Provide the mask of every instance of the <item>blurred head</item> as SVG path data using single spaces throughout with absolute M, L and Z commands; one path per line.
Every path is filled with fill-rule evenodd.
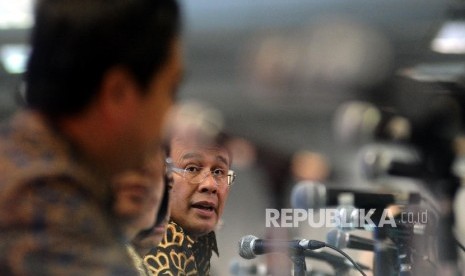
M 301 181 L 305 180 L 318 181 L 323 182 L 327 180 L 330 174 L 330 167 L 329 163 L 327 159 L 324 155 L 314 152 L 304 150 L 300 150 L 295 153 L 292 157 L 291 164 L 291 169 L 292 175 L 296 181 Z
M 165 183 L 163 178 L 164 172 L 164 156 L 160 151 L 150 160 L 148 160 L 146 165 L 143 169 L 130 171 L 125 172 L 116 177 L 113 186 L 115 200 L 114 205 L 114 211 L 122 227 L 123 232 L 128 240 L 132 240 L 139 232 L 153 227 L 156 221 L 164 195 L 168 191 L 165 191 Z
M 168 110 L 173 106 L 176 92 L 182 73 L 182 59 L 179 32 L 179 11 L 175 0 L 156 1 L 148 0 L 38 0 L 36 8 L 35 26 L 31 37 L 32 49 L 26 75 L 26 100 L 29 107 L 46 115 L 80 150 L 85 157 L 103 174 L 111 176 L 126 169 L 134 169 L 143 165 L 143 157 L 161 144 L 163 126 Z
M 187 135 L 175 135 L 171 140 L 170 146 L 171 152 L 168 167 L 171 173 L 172 180 L 172 184 L 170 192 L 170 203 L 171 219 L 184 229 L 187 234 L 196 237 L 207 234 L 214 230 L 222 214 L 229 192 L 230 186 L 228 183 L 228 173 L 230 169 L 232 159 L 230 154 L 223 142 L 207 143 L 204 141 L 195 141 Z
M 123 68 L 134 80 L 140 88 L 141 93 L 150 93 L 150 86 L 155 73 L 164 67 L 173 51 L 173 43 L 179 35 L 180 17 L 178 6 L 174 0 L 161 1 L 143 0 L 115 0 L 111 1 L 101 0 L 39 0 L 36 5 L 35 14 L 35 23 L 31 39 L 32 52 L 28 64 L 26 77 L 27 85 L 27 102 L 30 107 L 37 109 L 53 117 L 75 114 L 84 109 L 95 97 L 101 87 L 104 76 L 113 68 Z

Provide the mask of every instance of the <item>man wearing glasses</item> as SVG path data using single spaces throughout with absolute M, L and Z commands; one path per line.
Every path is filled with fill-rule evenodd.
M 214 143 L 207 143 L 203 141 L 192 141 L 192 138 L 181 135 L 172 138 L 170 146 L 171 152 L 170 156 L 167 160 L 167 169 L 172 179 L 170 194 L 170 222 L 162 242 L 144 258 L 151 271 L 154 275 L 164 275 L 167 271 L 177 275 L 209 275 L 210 267 L 210 260 L 213 250 L 218 256 L 218 252 L 214 230 L 222 214 L 229 192 L 230 187 L 235 177 L 234 171 L 230 170 L 232 158 L 224 144 L 225 140 L 225 135 L 218 136 Z

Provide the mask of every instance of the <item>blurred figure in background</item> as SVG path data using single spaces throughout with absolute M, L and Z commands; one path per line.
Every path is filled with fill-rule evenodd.
M 126 0 L 71 0 L 65 1 L 43 0 L 37 2 L 34 27 L 31 40 L 32 50 L 26 73 L 26 107 L 0 128 L 0 270 L 2 275 L 137 275 L 123 242 L 124 237 L 114 215 L 111 182 L 114 176 L 124 170 L 142 167 L 146 155 L 159 148 L 162 138 L 162 125 L 166 114 L 173 104 L 182 69 L 179 35 L 179 10 L 176 1 Z
M 324 183 L 329 178 L 331 171 L 329 162 L 326 156 L 315 152 L 304 150 L 300 150 L 295 153 L 292 158 L 290 166 L 291 166 L 291 172 L 292 176 L 296 182 L 301 181 L 313 181 L 320 182 Z
M 164 174 L 164 178 L 163 185 L 164 187 L 159 208 L 158 209 L 154 222 L 149 228 L 145 228 L 136 235 L 131 241 L 131 243 L 134 247 L 138 254 L 142 257 L 146 255 L 149 251 L 158 245 L 161 241 L 165 233 L 169 220 L 170 209 L 169 208 L 169 188 L 171 185 L 172 179 L 166 174 Z
M 126 244 L 128 252 L 141 276 L 150 274 L 144 264 L 142 257 L 150 249 L 156 246 L 161 240 L 167 224 L 168 204 L 168 195 L 165 183 L 164 174 L 164 155 L 161 150 L 148 162 L 145 167 L 138 170 L 127 171 L 116 177 L 113 186 L 115 197 L 115 202 L 114 209 L 126 239 Z
M 162 242 L 144 258 L 151 271 L 154 275 L 169 273 L 176 275 L 210 275 L 210 259 L 214 251 L 218 256 L 218 250 L 214 231 L 222 214 L 229 192 L 230 187 L 235 177 L 234 171 L 230 170 L 232 158 L 225 145 L 225 136 L 220 134 L 214 141 L 195 139 L 184 133 L 177 133 L 171 140 L 170 148 L 172 152 L 167 160 L 167 166 L 173 180 L 170 192 L 170 222 Z

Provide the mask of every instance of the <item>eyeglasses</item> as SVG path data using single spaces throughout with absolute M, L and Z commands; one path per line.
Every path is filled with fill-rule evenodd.
M 205 173 L 202 173 L 203 169 L 202 167 L 193 166 L 189 166 L 183 169 L 175 166 L 170 158 L 167 158 L 166 161 L 167 171 L 168 173 L 172 172 L 178 174 L 192 184 L 197 184 L 201 183 L 211 174 L 217 184 L 221 184 L 226 185 L 229 187 L 232 185 L 236 177 L 235 171 L 231 170 L 226 171 L 221 169 L 216 169 L 209 171 Z

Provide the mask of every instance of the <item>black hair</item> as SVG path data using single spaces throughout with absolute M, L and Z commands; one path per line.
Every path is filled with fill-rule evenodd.
M 32 50 L 26 73 L 26 100 L 29 107 L 39 110 L 49 115 L 58 116 L 74 114 L 84 109 L 96 94 L 105 73 L 112 67 L 121 66 L 130 72 L 142 88 L 146 88 L 153 75 L 166 61 L 180 28 L 180 12 L 176 0 L 38 0 L 35 11 L 35 24 L 31 37 Z

